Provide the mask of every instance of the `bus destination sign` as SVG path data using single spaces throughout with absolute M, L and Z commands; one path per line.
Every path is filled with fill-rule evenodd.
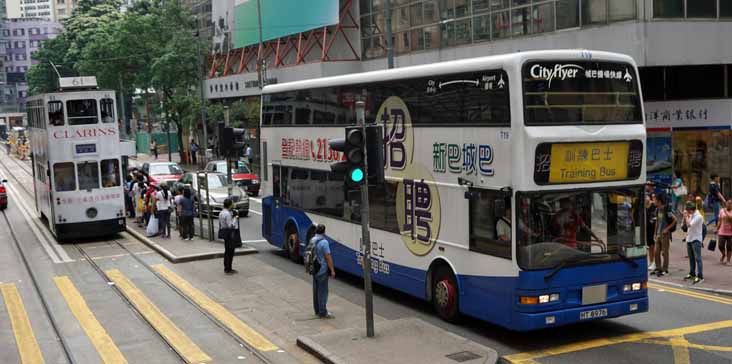
M 643 158 L 643 143 L 637 139 L 632 141 L 579 143 L 542 143 L 537 148 L 535 157 L 534 176 L 535 182 L 540 185 L 588 183 L 637 179 L 640 175 Z
M 89 144 L 76 144 L 75 147 L 75 151 L 77 155 L 82 154 L 93 154 L 97 153 L 97 151 L 96 144 L 92 143 L 87 143 Z

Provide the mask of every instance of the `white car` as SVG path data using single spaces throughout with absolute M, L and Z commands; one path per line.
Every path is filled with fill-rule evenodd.
M 233 185 L 231 196 L 228 192 L 227 181 L 227 175 L 220 173 L 209 173 L 208 176 L 208 205 L 205 200 L 206 192 L 205 188 L 206 184 L 203 184 L 203 173 L 198 180 L 195 173 L 185 173 L 176 184 L 176 188 L 180 188 L 184 186 L 190 186 L 192 194 L 196 201 L 204 201 L 202 208 L 204 214 L 208 212 L 208 206 L 211 205 L 212 215 L 217 216 L 223 209 L 223 203 L 226 198 L 231 198 L 233 205 L 233 209 L 237 211 L 239 216 L 246 217 L 249 213 L 249 198 L 245 190 L 238 186 Z M 201 196 L 199 196 L 199 184 L 200 186 L 200 192 Z

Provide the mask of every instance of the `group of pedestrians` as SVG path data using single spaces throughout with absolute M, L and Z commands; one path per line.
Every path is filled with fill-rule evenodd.
M 712 173 L 706 197 L 690 194 L 679 175 L 674 174 L 673 182 L 669 187 L 670 193 L 655 194 L 655 184 L 649 182 L 646 189 L 645 204 L 647 220 L 646 239 L 649 251 L 649 269 L 652 275 L 660 277 L 668 274 L 669 264 L 669 253 L 673 234 L 679 226 L 686 236 L 681 240 L 686 244 L 686 251 L 689 262 L 689 272 L 684 279 L 698 285 L 704 281 L 702 254 L 707 235 L 711 235 L 706 246 L 711 252 L 718 248 L 721 255 L 719 263 L 732 267 L 732 199 L 727 200 L 721 192 L 719 176 Z M 705 209 L 712 212 L 705 218 Z

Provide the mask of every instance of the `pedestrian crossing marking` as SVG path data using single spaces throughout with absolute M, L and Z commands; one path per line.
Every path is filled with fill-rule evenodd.
M 54 277 L 54 282 L 65 300 L 69 308 L 92 343 L 101 357 L 104 364 L 127 364 L 126 359 L 115 344 L 104 328 L 98 321 L 73 283 L 66 275 L 59 277 Z
M 34 333 L 24 305 L 17 288 L 15 284 L 9 283 L 4 284 L 0 284 L 0 289 L 9 315 L 19 354 L 21 364 L 44 364 L 44 359 Z
M 107 276 L 113 281 L 120 290 L 132 303 L 142 315 L 155 329 L 176 351 L 189 364 L 210 362 L 212 359 L 205 353 L 166 316 L 161 312 L 157 306 L 125 276 L 118 269 L 114 269 L 106 271 Z
M 259 351 L 273 351 L 279 348 L 263 336 L 244 323 L 237 317 L 221 305 L 210 298 L 205 294 L 194 287 L 185 280 L 162 264 L 158 264 L 153 266 L 153 268 L 184 294 L 193 300 L 199 306 L 206 311 L 232 331 L 237 336 Z
M 680 350 L 674 350 L 675 356 L 683 364 L 685 357 L 682 348 L 694 348 L 696 344 L 691 344 L 683 338 L 686 335 L 722 329 L 732 328 L 732 320 L 726 320 L 717 322 L 673 329 L 650 332 L 642 332 L 629 334 L 616 337 L 594 339 L 582 342 L 568 344 L 546 349 L 508 355 L 501 358 L 506 362 L 516 364 L 532 364 L 537 363 L 536 359 L 564 354 L 618 344 L 637 342 L 643 343 L 654 339 L 668 338 L 670 340 L 664 345 L 669 345 L 673 347 L 678 346 Z M 659 343 L 655 339 L 652 343 Z M 706 348 L 710 348 L 707 346 L 700 346 Z

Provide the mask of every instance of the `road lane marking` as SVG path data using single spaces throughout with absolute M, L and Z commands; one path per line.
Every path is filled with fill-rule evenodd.
M 44 360 L 34 333 L 24 305 L 17 288 L 15 284 L 9 283 L 4 284 L 0 284 L 0 289 L 7 309 L 19 354 L 21 364 L 43 364 Z
M 262 199 L 260 198 L 249 197 L 249 199 L 256 202 L 261 204 L 262 203 Z
M 731 352 L 732 352 L 732 346 L 727 347 L 727 346 L 706 345 L 690 343 L 687 341 L 684 343 L 678 343 L 675 345 L 686 347 L 692 349 L 696 349 L 706 351 Z M 659 345 L 664 345 L 668 346 L 671 345 L 669 341 L 656 339 L 648 339 L 640 341 L 642 343 L 652 344 Z
M 685 335 L 727 328 L 732 328 L 732 320 L 728 320 L 705 324 L 652 332 L 642 332 L 624 335 L 616 337 L 594 339 L 582 342 L 568 344 L 546 349 L 508 355 L 502 358 L 507 362 L 517 364 L 525 364 L 534 363 L 536 359 L 592 349 L 612 345 L 633 342 L 641 342 L 645 340 L 663 338 L 680 337 Z
M 714 302 L 728 305 L 732 305 L 732 299 L 712 295 L 698 292 L 694 292 L 684 289 L 677 288 L 659 284 L 649 283 L 648 287 L 658 290 L 677 294 L 700 299 Z
M 103 327 L 96 318 L 71 280 L 66 276 L 53 277 L 56 285 L 73 314 L 101 357 L 104 364 L 127 364 L 126 359 Z
M 261 212 L 251 209 L 248 211 L 250 212 L 261 216 L 262 214 Z
M 152 267 L 178 289 L 230 330 L 241 339 L 259 351 L 273 351 L 279 348 L 266 338 L 241 321 L 238 317 L 197 289 L 185 280 L 162 264 L 157 264 Z
M 674 359 L 674 364 L 690 364 L 690 355 L 689 350 L 687 346 L 690 343 L 682 336 L 675 337 L 669 338 L 669 343 L 672 347 Z
M 212 359 L 205 353 L 166 316 L 161 312 L 157 306 L 149 300 L 145 294 L 141 291 L 117 269 L 106 270 L 107 276 L 113 281 L 120 290 L 132 303 L 142 315 L 169 344 L 190 364 L 210 362 Z

